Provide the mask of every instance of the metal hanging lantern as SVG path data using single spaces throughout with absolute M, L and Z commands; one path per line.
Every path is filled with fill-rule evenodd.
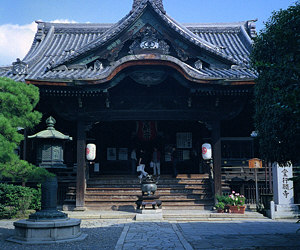
M 46 121 L 47 129 L 37 133 L 37 134 L 27 137 L 31 139 L 36 139 L 37 147 L 37 163 L 40 167 L 50 169 L 62 168 L 66 168 L 66 166 L 63 162 L 63 154 L 64 142 L 67 140 L 72 140 L 72 137 L 65 135 L 58 131 L 54 127 L 56 120 L 50 116 Z

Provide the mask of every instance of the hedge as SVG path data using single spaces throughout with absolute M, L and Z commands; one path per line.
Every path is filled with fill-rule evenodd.
M 4 219 L 14 218 L 20 214 L 24 215 L 26 210 L 30 209 L 39 210 L 41 207 L 41 190 L 39 186 L 38 189 L 9 184 L 0 183 L 0 218 Z

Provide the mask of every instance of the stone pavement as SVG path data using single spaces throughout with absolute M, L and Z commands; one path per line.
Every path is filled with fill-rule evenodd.
M 248 221 L 241 220 L 231 221 L 225 221 L 179 222 L 162 221 L 156 222 L 136 222 L 129 219 L 115 220 L 94 219 L 92 220 L 82 220 L 82 231 L 89 235 L 85 240 L 80 242 L 64 243 L 48 245 L 18 245 L 4 240 L 13 234 L 13 221 L 0 220 L 0 249 L 35 249 L 35 250 L 52 248 L 50 250 L 61 249 L 121 249 L 127 250 L 136 249 L 271 249 L 291 249 L 295 250 L 300 249 L 300 233 L 295 232 L 300 228 L 300 224 L 295 224 L 296 220 L 274 221 L 267 219 Z

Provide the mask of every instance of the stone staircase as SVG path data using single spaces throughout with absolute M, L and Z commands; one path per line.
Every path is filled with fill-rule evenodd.
M 210 182 L 208 174 L 179 174 L 176 179 L 166 175 L 162 175 L 158 183 L 158 189 L 155 195 L 159 195 L 163 205 L 163 208 L 170 209 L 199 209 L 197 210 L 211 209 L 213 205 L 213 201 Z M 133 176 L 104 176 L 88 180 L 85 196 L 85 205 L 88 210 L 108 210 L 133 211 L 136 207 L 135 203 L 137 199 L 137 195 L 141 195 L 140 183 L 137 177 Z

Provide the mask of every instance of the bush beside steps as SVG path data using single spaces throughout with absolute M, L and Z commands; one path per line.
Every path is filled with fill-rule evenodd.
M 6 184 L 0 183 L 0 219 L 4 219 L 19 218 L 25 217 L 35 210 L 41 210 L 41 189 L 38 185 L 37 189 L 15 185 L 10 184 Z

